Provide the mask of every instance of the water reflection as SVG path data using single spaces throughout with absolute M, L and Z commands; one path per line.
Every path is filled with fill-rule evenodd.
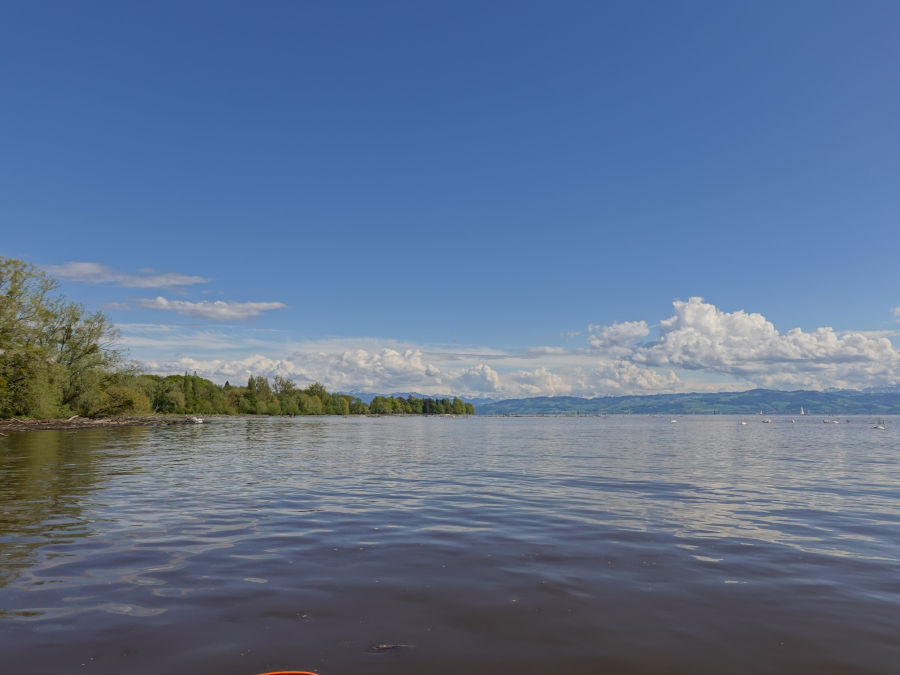
M 131 427 L 118 430 L 112 443 L 109 430 L 45 431 L 12 434 L 4 439 L 0 456 L 0 572 L 0 585 L 8 584 L 34 561 L 34 553 L 42 548 L 64 545 L 91 534 L 91 523 L 84 513 L 83 497 L 111 477 L 105 466 L 109 463 L 104 451 L 114 447 L 117 453 L 126 448 L 138 446 L 146 437 L 147 429 Z M 62 554 L 50 547 L 45 554 L 49 560 Z
M 895 638 L 900 592 L 895 572 L 900 556 L 900 479 L 893 420 L 885 432 L 873 432 L 864 425 L 740 424 L 736 418 L 622 418 L 577 419 L 225 419 L 201 426 L 26 433 L 0 440 L 0 647 L 10 668 L 67 672 L 88 664 L 96 672 L 248 673 L 294 667 L 331 673 L 552 672 L 740 672 L 854 671 L 887 673 L 900 656 Z M 379 644 L 407 644 L 397 651 L 372 649 Z

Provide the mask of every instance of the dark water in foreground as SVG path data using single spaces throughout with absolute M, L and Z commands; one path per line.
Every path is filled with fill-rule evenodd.
M 223 419 L 201 426 L 20 433 L 0 440 L 0 671 L 9 673 L 248 674 L 277 669 L 312 669 L 324 675 L 367 673 L 896 673 L 900 667 L 900 419 L 888 421 L 887 431 L 872 430 L 871 417 L 852 417 L 849 424 L 822 424 L 821 418 L 778 418 L 765 425 L 757 417 L 681 417 L 676 425 L 662 417 L 548 418 Z

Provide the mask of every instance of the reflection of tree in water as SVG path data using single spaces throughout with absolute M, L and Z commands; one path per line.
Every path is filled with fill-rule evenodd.
M 107 475 L 105 464 L 116 455 L 115 451 L 144 438 L 148 430 L 139 426 L 111 430 L 41 431 L 16 433 L 0 440 L 0 587 L 8 585 L 35 561 L 35 556 L 42 547 L 54 544 L 64 544 L 91 534 L 91 526 L 84 514 L 84 497 L 95 491 Z M 47 553 L 48 559 L 61 554 Z

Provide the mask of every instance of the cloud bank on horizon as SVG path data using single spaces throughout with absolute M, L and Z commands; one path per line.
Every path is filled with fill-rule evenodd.
M 477 397 L 515 397 L 568 395 L 589 396 L 735 390 L 759 387 L 785 389 L 859 388 L 892 386 L 900 382 L 900 354 L 886 334 L 877 332 L 838 332 L 825 326 L 809 332 L 796 328 L 781 333 L 761 313 L 726 312 L 699 297 L 673 302 L 673 315 L 658 322 L 655 336 L 648 321 L 615 322 L 610 325 L 588 325 L 583 345 L 510 351 L 475 348 L 465 349 L 370 339 L 332 339 L 299 343 L 270 342 L 258 337 L 249 340 L 206 334 L 198 339 L 175 329 L 150 326 L 123 325 L 123 344 L 135 350 L 137 358 L 148 371 L 163 374 L 194 372 L 219 382 L 241 381 L 251 375 L 288 377 L 300 382 L 320 381 L 331 389 L 346 391 L 418 391 L 426 394 L 447 393 Z M 142 358 L 141 351 L 157 351 L 158 357 Z
M 417 343 L 398 339 L 332 338 L 295 342 L 286 331 L 240 325 L 288 305 L 277 301 L 258 302 L 174 300 L 160 296 L 107 303 L 109 310 L 166 312 L 210 322 L 229 322 L 221 328 L 170 323 L 119 323 L 123 345 L 146 371 L 159 374 L 193 372 L 218 382 L 241 382 L 250 376 L 287 377 L 301 383 L 321 382 L 331 390 L 391 392 L 401 391 L 497 398 L 570 395 L 591 396 L 737 390 L 753 388 L 804 389 L 891 387 L 900 383 L 900 352 L 889 338 L 896 334 L 889 331 L 838 331 L 826 326 L 808 332 L 796 327 L 781 333 L 763 314 L 723 310 L 699 297 L 673 301 L 673 315 L 659 320 L 618 321 L 560 333 L 561 345 L 512 350 Z M 71 262 L 45 268 L 65 280 L 122 287 L 176 289 L 210 281 L 203 277 L 143 270 L 134 275 L 97 263 Z M 892 313 L 900 321 L 899 306 Z

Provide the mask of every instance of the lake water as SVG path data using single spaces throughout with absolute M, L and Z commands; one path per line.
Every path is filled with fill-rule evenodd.
M 197 674 L 244 675 L 279 669 L 315 670 L 322 675 L 364 674 L 831 673 L 897 673 L 900 665 L 900 418 L 889 419 L 886 431 L 873 430 L 871 417 L 841 418 L 841 425 L 823 424 L 821 418 L 775 418 L 767 425 L 757 416 L 652 417 L 613 416 L 602 418 L 387 418 L 215 419 L 198 426 L 18 433 L 0 439 L 0 671 L 11 673 Z

